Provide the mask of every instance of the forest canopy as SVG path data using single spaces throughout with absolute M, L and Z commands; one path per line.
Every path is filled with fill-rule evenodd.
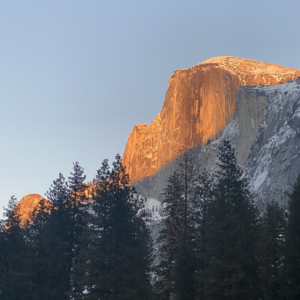
M 177 169 L 169 176 L 162 203 L 150 212 L 145 205 L 147 199 L 142 198 L 130 184 L 129 177 L 118 154 L 110 167 L 107 158 L 103 161 L 93 181 L 87 185 L 83 168 L 76 162 L 67 180 L 61 173 L 54 182 L 31 214 L 26 224 L 22 224 L 16 207 L 17 199 L 12 196 L 1 220 L 0 243 L 0 299 L 116 299 L 210 300 L 237 299 L 300 299 L 300 176 L 297 180 L 289 197 L 289 207 L 286 211 L 270 198 L 262 212 L 257 210 L 248 183 L 236 161 L 234 150 L 228 141 L 224 141 L 218 153 L 218 168 L 215 173 L 197 172 L 193 151 L 183 151 L 177 161 Z M 151 215 L 156 211 L 161 215 L 159 222 L 160 231 L 157 237 L 151 234 Z

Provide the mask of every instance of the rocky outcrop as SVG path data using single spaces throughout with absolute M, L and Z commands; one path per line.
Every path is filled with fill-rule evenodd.
M 27 222 L 32 223 L 32 216 L 34 219 L 33 211 L 41 205 L 41 200 L 45 201 L 44 203 L 46 211 L 50 212 L 50 210 L 52 206 L 51 202 L 40 195 L 38 194 L 30 194 L 25 196 L 17 203 L 17 204 L 14 209 L 17 214 L 19 215 L 21 223 L 21 227 L 27 224 Z M 91 181 L 86 183 L 86 189 L 82 192 L 80 193 L 84 194 L 86 200 L 89 201 L 95 193 L 95 183 Z
M 300 77 L 300 71 L 266 63 L 231 57 L 218 57 L 206 61 L 191 68 L 184 70 L 175 71 L 171 77 L 163 108 L 150 125 L 143 124 L 135 126 L 128 139 L 122 160 L 133 182 L 142 196 L 160 199 L 161 191 L 165 188 L 169 173 L 175 169 L 174 161 L 181 147 L 194 148 L 197 158 L 195 163 L 200 172 L 205 169 L 213 172 L 217 168 L 216 159 L 219 145 L 224 139 L 229 140 L 236 150 L 237 161 L 244 169 L 244 175 L 248 177 L 258 205 L 261 209 L 268 199 L 275 199 L 284 206 L 286 199 L 285 193 L 289 190 L 300 170 L 300 81 L 287 82 Z M 21 199 L 16 208 L 20 215 L 23 226 L 44 197 L 37 194 L 30 194 Z M 87 199 L 93 194 L 93 186 L 91 182 L 85 192 Z
M 300 172 L 300 80 L 278 86 L 270 87 L 253 87 L 245 88 L 245 94 L 252 95 L 265 98 L 268 104 L 266 114 L 259 128 L 257 136 L 251 145 L 248 158 L 243 166 L 245 176 L 249 178 L 251 187 L 259 208 L 263 209 L 265 203 L 274 199 L 284 207 L 287 203 L 287 193 L 291 191 L 292 186 Z
M 235 113 L 245 114 L 248 118 L 239 122 L 246 122 L 242 127 L 246 129 L 242 134 L 243 138 L 238 146 L 238 159 L 240 163 L 244 161 L 248 154 L 239 150 L 249 147 L 256 134 L 266 110 L 266 103 L 246 101 L 249 107 L 243 107 L 244 111 L 236 111 L 236 92 L 242 86 L 275 85 L 295 79 L 300 76 L 300 70 L 286 68 L 282 66 L 234 57 L 215 57 L 188 69 L 175 71 L 171 77 L 162 110 L 150 125 L 143 124 L 135 126 L 128 139 L 122 160 L 127 169 L 132 183 L 137 183 L 139 180 L 152 177 L 160 171 L 167 168 L 176 157 L 180 148 L 185 147 L 202 147 L 220 137 L 228 125 L 233 121 Z M 159 190 L 157 183 L 146 183 Z M 257 111 L 252 110 L 258 105 L 260 105 Z M 252 112 L 247 115 L 248 110 Z
M 19 215 L 20 219 L 21 226 L 24 226 L 28 221 L 30 222 L 33 213 L 35 209 L 39 207 L 41 200 L 45 199 L 45 198 L 38 194 L 28 194 L 21 199 L 16 206 L 14 210 Z M 51 208 L 51 204 L 49 200 L 46 200 L 46 208 L 47 210 Z
M 243 168 L 243 175 L 248 179 L 250 188 L 259 209 L 263 210 L 267 202 L 274 200 L 278 202 L 281 206 L 286 207 L 288 198 L 287 195 L 291 190 L 294 183 L 297 177 L 300 173 L 300 80 L 276 86 L 265 86 L 243 87 L 237 91 L 236 98 L 236 110 L 233 121 L 226 127 L 221 137 L 210 144 L 199 150 L 196 162 L 200 172 L 205 168 L 212 174 L 216 171 L 217 167 L 216 160 L 218 149 L 223 140 L 229 140 L 235 149 L 238 162 Z
M 154 170 L 159 170 L 158 159 L 158 151 L 161 135 L 161 121 L 160 114 L 158 114 L 155 119 L 150 125 L 142 124 L 134 126 L 134 130 L 130 133 L 122 161 L 130 175 L 131 181 L 135 181 L 132 178 L 136 179 L 143 174 L 143 177 L 154 174 Z
M 287 205 L 288 195 L 300 171 L 300 80 L 276 86 L 267 86 L 241 87 L 236 94 L 236 109 L 232 121 L 228 124 L 219 138 L 204 146 L 195 148 L 196 157 L 195 164 L 200 173 L 205 169 L 214 174 L 217 169 L 217 157 L 218 149 L 224 140 L 228 140 L 235 149 L 237 160 L 243 170 L 243 174 L 247 179 L 258 208 L 263 211 L 267 202 L 274 200 L 284 207 Z M 160 193 L 166 186 L 168 175 L 176 167 L 175 162 L 152 177 L 139 181 L 136 185 L 142 196 L 160 198 Z

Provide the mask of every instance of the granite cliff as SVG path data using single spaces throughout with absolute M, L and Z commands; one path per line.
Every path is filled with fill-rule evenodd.
M 286 68 L 282 66 L 234 57 L 216 57 L 188 69 L 175 71 L 171 77 L 162 110 L 149 125 L 144 124 L 136 125 L 128 138 L 122 160 L 133 183 L 142 196 L 154 198 L 161 200 L 161 192 L 165 187 L 169 175 L 176 167 L 175 161 L 179 148 L 194 148 L 197 158 L 195 163 L 200 172 L 205 169 L 212 172 L 217 168 L 216 159 L 219 145 L 224 139 L 229 140 L 235 148 L 238 163 L 243 167 L 244 175 L 248 177 L 258 205 L 261 209 L 265 201 L 271 197 L 283 205 L 285 204 L 284 196 L 294 182 L 300 170 L 300 114 L 300 70 Z M 19 212 L 23 225 L 43 197 L 37 194 L 30 194 L 21 199 L 16 208 Z M 85 194 L 89 198 L 93 190 L 90 182 Z
M 247 159 L 243 165 L 244 175 L 250 180 L 250 186 L 257 201 L 259 208 L 263 208 L 264 204 L 273 199 L 285 206 L 287 202 L 287 193 L 291 192 L 291 188 L 300 172 L 300 77 L 299 80 L 277 86 L 269 87 L 244 87 L 244 99 L 250 98 L 263 99 L 267 103 L 267 107 L 264 118 L 259 127 L 256 135 L 251 145 Z
M 162 110 L 150 125 L 142 124 L 135 126 L 129 136 L 123 156 L 123 163 L 126 167 L 133 184 L 143 179 L 152 177 L 165 168 L 177 157 L 179 148 L 190 147 L 203 146 L 210 142 L 219 138 L 228 124 L 232 121 L 236 110 L 236 92 L 242 86 L 253 86 L 262 85 L 273 86 L 293 80 L 300 76 L 300 70 L 286 68 L 282 66 L 245 59 L 225 56 L 210 59 L 188 69 L 175 71 L 171 77 Z M 259 126 L 260 119 L 257 124 L 251 125 L 249 129 L 251 131 L 252 126 Z
M 52 205 L 50 201 L 38 194 L 29 194 L 25 196 L 18 202 L 18 203 L 15 208 L 15 212 L 20 216 L 21 226 L 24 226 L 28 220 L 30 220 L 35 209 L 39 207 L 41 200 L 45 200 L 45 204 L 46 208 L 49 212 Z M 93 193 L 94 193 L 94 183 L 92 182 L 87 182 L 87 188 L 84 192 L 86 198 L 89 199 L 91 198 Z
M 46 201 L 46 209 L 50 209 L 51 205 L 50 201 L 46 200 L 45 198 L 38 194 L 28 194 L 21 199 L 16 206 L 14 210 L 19 215 L 20 219 L 21 226 L 25 226 L 26 222 L 30 220 L 35 209 L 39 207 L 41 200 L 45 199 Z

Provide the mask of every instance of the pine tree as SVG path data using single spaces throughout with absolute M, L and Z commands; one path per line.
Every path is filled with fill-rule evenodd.
M 284 265 L 284 287 L 283 289 L 284 299 L 293 300 L 300 299 L 300 228 L 299 224 L 300 218 L 300 174 L 296 180 L 295 184 L 294 184 L 292 193 L 289 196 L 289 212 L 287 228 L 286 233 L 286 239 Z
M 195 161 L 194 152 L 183 148 L 177 162 L 178 168 L 169 178 L 167 187 L 164 192 L 165 217 L 163 223 L 163 227 L 158 240 L 160 244 L 160 263 L 158 267 L 158 281 L 157 285 L 159 294 L 162 299 L 167 299 L 176 295 L 177 299 L 195 299 L 196 288 L 195 273 L 195 265 L 193 210 L 193 199 L 195 171 L 194 165 Z
M 73 170 L 70 177 L 68 177 L 69 181 L 70 194 L 66 204 L 67 209 L 66 210 L 68 217 L 69 230 L 67 240 L 67 252 L 69 257 L 68 260 L 68 273 L 70 277 L 69 283 L 70 285 L 69 289 L 69 293 L 74 299 L 83 292 L 74 279 L 76 277 L 71 275 L 75 270 L 73 266 L 77 264 L 80 248 L 80 239 L 84 224 L 84 206 L 87 201 L 87 198 L 85 193 L 87 186 L 84 182 L 86 178 L 84 174 L 84 169 L 76 161 L 73 165 Z
M 63 221 L 59 218 L 62 217 L 63 211 L 69 198 L 70 194 L 70 190 L 67 183 L 64 178 L 63 174 L 59 173 L 59 177 L 55 180 L 54 179 L 53 183 L 45 195 L 47 198 L 52 204 L 55 209 L 55 211 L 58 211 L 59 221 Z
M 185 300 L 191 300 L 196 299 L 196 282 L 195 275 L 196 267 L 194 245 L 193 241 L 189 235 L 188 238 L 184 240 L 180 240 L 180 246 L 178 250 L 176 262 L 174 268 L 174 277 L 175 283 L 174 287 L 176 299 Z
M 180 246 L 180 236 L 182 236 L 183 224 L 184 222 L 182 217 L 183 211 L 182 199 L 183 189 L 182 183 L 176 171 L 168 178 L 168 183 L 167 187 L 164 191 L 164 198 L 163 202 L 164 208 L 164 213 L 163 226 L 158 238 L 159 248 L 159 264 L 157 268 L 157 289 L 160 299 L 170 299 L 175 292 L 174 284 L 175 276 L 175 266 L 174 266 Z
M 274 200 L 267 204 L 265 212 L 262 218 L 262 225 L 260 247 L 262 282 L 262 287 L 264 299 L 271 300 L 281 299 L 279 292 L 279 286 L 281 271 L 282 271 L 284 243 L 285 225 L 284 210 Z
M 195 173 L 195 166 L 194 168 L 195 160 L 195 155 L 193 150 L 190 150 L 185 147 L 180 150 L 181 154 L 177 160 L 178 168 L 177 167 L 179 177 L 182 183 L 183 191 L 183 212 L 182 216 L 184 220 L 184 229 L 183 234 L 185 235 L 184 239 L 187 239 L 188 230 L 191 213 L 192 206 L 193 192 Z
M 85 246 L 80 251 L 79 259 L 75 267 L 76 271 L 75 279 L 80 286 L 85 286 L 89 299 L 96 299 L 100 296 L 107 298 L 111 291 L 107 282 L 108 276 L 106 276 L 110 271 L 107 266 L 107 259 L 108 251 L 107 249 L 110 213 L 112 208 L 112 204 L 111 183 L 112 185 L 110 167 L 106 158 L 102 163 L 101 167 L 97 172 L 96 178 L 94 181 L 94 186 L 93 197 L 84 216 L 85 220 L 85 225 L 81 239 L 81 243 Z M 91 276 L 86 276 L 87 272 Z M 83 295 L 81 299 L 85 299 Z
M 114 269 L 113 289 L 114 293 L 114 299 L 149 299 L 150 291 L 150 268 L 152 245 L 149 230 L 146 226 L 144 220 L 144 211 L 143 200 L 139 198 L 134 188 L 129 186 L 129 177 L 124 167 L 121 162 L 121 158 L 118 154 L 113 164 L 112 177 L 114 203 L 112 213 L 110 238 L 111 236 L 113 243 L 110 248 L 110 253 L 114 254 L 110 259 Z
M 129 178 L 122 165 L 120 156 L 116 155 L 116 160 L 113 164 L 113 169 L 109 170 L 107 160 L 104 160 L 100 169 L 97 173 L 95 182 L 96 190 L 92 201 L 91 208 L 92 213 L 86 215 L 87 221 L 82 237 L 87 242 L 81 250 L 78 263 L 75 267 L 77 275 L 75 280 L 83 287 L 84 286 L 87 294 L 82 296 L 82 299 L 135 299 L 149 299 L 150 293 L 150 280 L 149 276 L 151 256 L 151 243 L 149 231 L 146 227 L 144 220 L 143 207 L 143 202 L 138 196 L 133 188 L 129 186 Z
M 32 300 L 44 300 L 49 299 L 49 291 L 48 287 L 49 281 L 48 271 L 49 263 L 49 247 L 48 249 L 49 244 L 48 241 L 50 232 L 47 229 L 47 224 L 49 217 L 49 212 L 50 208 L 47 201 L 45 199 L 41 199 L 31 214 L 29 222 L 24 231 L 25 238 L 26 238 L 29 250 L 27 259 L 30 263 L 30 273 L 26 276 L 30 275 L 31 281 L 30 283 L 31 287 L 30 295 Z
M 69 198 L 70 192 L 68 185 L 63 175 L 60 172 L 59 176 L 53 183 L 45 195 L 52 205 L 47 224 L 47 233 L 46 246 L 48 250 L 47 256 L 48 260 L 47 270 L 48 278 L 47 291 L 49 298 L 61 300 L 68 299 L 66 294 L 69 289 L 70 282 L 69 281 L 69 256 L 67 250 L 70 225 L 69 220 L 67 203 Z
M 17 203 L 17 199 L 13 196 L 9 199 L 8 207 L 4 209 L 4 226 L 2 234 L 1 257 L 2 265 L 1 288 L 0 286 L 1 295 L 1 299 L 10 300 L 21 300 L 31 299 L 31 281 L 30 262 L 28 259 L 28 246 L 24 237 L 24 230 L 20 225 L 20 220 L 18 211 L 16 207 Z
M 5 228 L 5 223 L 3 219 L 1 219 L 0 222 L 0 295 L 1 295 L 3 287 L 5 272 L 5 267 L 4 263 L 5 255 L 5 238 L 4 234 Z
M 209 265 L 207 269 L 207 287 L 208 299 L 259 299 L 259 293 L 258 287 L 259 279 L 259 271 L 257 257 L 258 235 L 258 213 L 253 202 L 245 180 L 241 178 L 242 173 L 236 162 L 234 151 L 228 141 L 224 141 L 224 143 L 219 149 L 219 171 L 217 175 L 218 181 L 214 189 L 214 194 L 215 200 L 209 203 L 207 217 L 209 221 L 207 225 L 207 253 L 209 256 Z
M 207 212 L 209 203 L 214 200 L 213 193 L 213 184 L 212 180 L 207 173 L 205 169 L 204 172 L 198 176 L 197 180 L 195 180 L 195 185 L 193 202 L 194 212 L 194 228 L 195 242 L 196 262 L 197 264 L 196 269 L 197 289 L 198 299 L 202 300 L 207 299 L 206 290 L 206 272 L 208 264 L 207 249 L 207 225 L 209 221 L 207 216 L 208 212 Z

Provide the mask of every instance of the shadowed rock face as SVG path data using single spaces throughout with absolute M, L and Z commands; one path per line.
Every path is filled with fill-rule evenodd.
M 292 191 L 292 186 L 300 172 L 300 80 L 278 86 L 270 87 L 246 87 L 244 95 L 250 97 L 256 96 L 258 99 L 264 97 L 268 104 L 265 116 L 259 128 L 255 139 L 251 145 L 248 157 L 243 166 L 245 176 L 249 179 L 250 187 L 260 209 L 264 209 L 265 205 L 273 199 L 283 206 L 287 206 L 288 194 Z
M 175 71 L 171 77 L 162 110 L 150 125 L 143 124 L 135 126 L 128 139 L 122 160 L 133 183 L 156 174 L 174 160 L 177 156 L 179 149 L 185 146 L 189 147 L 202 146 L 219 137 L 227 126 L 233 119 L 236 108 L 236 91 L 242 86 L 275 85 L 295 79 L 300 76 L 300 70 L 286 68 L 282 66 L 234 57 L 215 57 L 188 69 Z M 261 121 L 257 124 L 252 122 L 256 118 L 250 118 L 249 126 L 256 131 Z M 242 152 L 240 160 L 245 160 Z M 250 133 L 245 132 L 245 137 Z M 246 137 L 244 143 L 248 143 Z M 250 103 L 249 108 L 254 105 Z
M 21 226 L 24 226 L 27 221 L 30 220 L 32 214 L 35 208 L 39 206 L 41 200 L 45 198 L 38 194 L 29 194 L 25 196 L 18 202 L 18 203 L 15 208 L 16 213 L 20 216 Z M 50 210 L 51 205 L 50 201 L 46 200 L 47 206 Z

